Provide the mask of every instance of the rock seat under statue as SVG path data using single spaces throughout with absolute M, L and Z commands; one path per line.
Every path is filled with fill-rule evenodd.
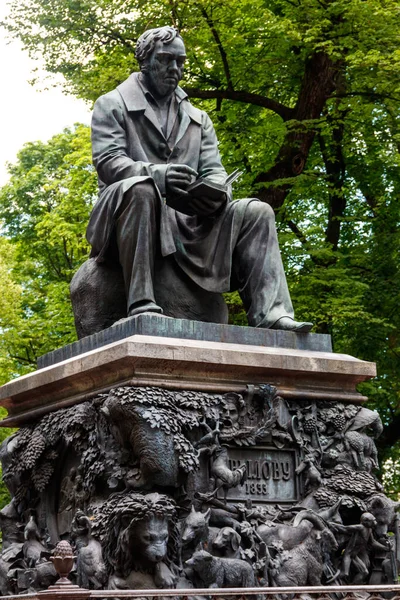
M 99 263 L 93 258 L 89 258 L 80 268 L 74 276 L 70 286 L 71 298 L 78 338 L 83 338 L 104 330 L 120 319 L 127 318 L 127 302 L 122 271 L 118 263 L 108 261 Z M 163 310 L 165 315 L 177 318 L 191 319 L 197 321 L 226 324 L 228 320 L 228 310 L 222 294 L 208 292 L 189 279 L 183 271 L 179 270 L 172 257 L 167 257 L 155 264 L 154 287 L 156 302 Z
M 1 445 L 3 476 L 13 500 L 0 512 L 3 541 L 0 569 L 2 594 L 44 589 L 57 578 L 49 554 L 60 539 L 71 541 L 77 560 L 72 582 L 94 589 L 279 586 L 360 583 L 391 583 L 395 581 L 399 538 L 396 502 L 388 499 L 375 475 L 378 464 L 374 440 L 383 431 L 379 415 L 363 406 L 364 399 L 355 386 L 375 374 L 375 365 L 332 351 L 329 336 L 253 329 L 142 315 L 40 358 L 40 369 L 0 387 L 1 404 L 9 410 L 3 424 L 21 428 Z

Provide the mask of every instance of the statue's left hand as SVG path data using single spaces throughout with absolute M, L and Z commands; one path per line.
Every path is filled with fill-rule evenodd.
M 221 196 L 217 199 L 212 199 L 205 197 L 188 198 L 187 202 L 194 214 L 202 216 L 210 216 L 219 210 L 227 201 L 227 197 L 225 193 L 221 193 Z
M 217 212 L 227 201 L 227 197 L 225 193 L 222 193 L 220 198 L 216 199 L 211 199 L 207 197 L 192 197 L 188 192 L 183 191 L 178 195 L 167 197 L 167 204 L 176 210 L 190 216 L 198 215 L 205 217 L 210 216 Z

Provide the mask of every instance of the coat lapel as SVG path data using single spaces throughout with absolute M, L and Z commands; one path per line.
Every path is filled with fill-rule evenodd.
M 117 89 L 122 97 L 128 111 L 130 112 L 143 111 L 145 116 L 156 129 L 165 141 L 165 137 L 163 133 L 159 122 L 153 110 L 148 102 L 138 81 L 138 73 L 132 73 L 130 77 L 118 86 Z
M 186 101 L 187 95 L 179 86 L 175 92 L 179 102 L 180 102 L 179 109 L 179 114 L 180 122 L 178 131 L 175 143 L 176 146 L 185 134 L 188 127 L 191 121 L 193 121 L 200 125 L 201 125 L 201 111 L 192 106 L 189 101 Z
M 149 103 L 148 102 L 146 108 L 144 112 L 144 116 L 149 120 L 163 138 L 165 141 L 165 137 L 163 132 L 162 131 L 160 123 L 154 111 Z
M 117 88 L 129 112 L 139 111 L 143 111 L 145 116 L 151 123 L 163 138 L 165 140 L 160 124 L 153 110 L 148 102 L 138 81 L 138 73 L 132 73 L 130 77 L 118 86 Z M 175 145 L 182 139 L 187 130 L 191 121 L 195 122 L 201 126 L 201 111 L 192 106 L 186 99 L 188 95 L 178 86 L 175 92 L 179 103 L 179 126 L 177 136 L 175 141 Z
M 179 120 L 180 118 L 179 126 L 177 134 L 175 141 L 175 145 L 179 144 L 178 143 L 183 137 L 190 123 L 190 119 L 188 115 L 185 110 L 182 110 L 182 103 L 181 103 L 179 111 Z

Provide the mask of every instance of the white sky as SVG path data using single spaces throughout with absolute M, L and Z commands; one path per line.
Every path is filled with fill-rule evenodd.
M 90 123 L 90 111 L 83 101 L 62 93 L 61 87 L 40 91 L 44 84 L 34 87 L 27 82 L 33 78 L 33 69 L 40 65 L 35 61 L 30 60 L 26 52 L 22 51 L 22 46 L 19 42 L 7 40 L 6 32 L 0 27 L 0 113 L 1 117 L 0 154 L 0 186 L 4 184 L 8 178 L 6 167 L 7 162 L 15 162 L 16 154 L 25 142 L 41 140 L 46 141 L 53 135 L 61 132 L 63 128 L 70 126 L 77 122 Z M 6 0 L 0 0 L 0 20 L 7 14 Z

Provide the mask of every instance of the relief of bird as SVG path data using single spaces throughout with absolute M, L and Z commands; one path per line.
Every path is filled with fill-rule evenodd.
M 75 544 L 78 555 L 77 560 L 77 568 L 78 582 L 81 587 L 92 589 L 102 589 L 107 580 L 107 573 L 105 564 L 103 558 L 101 545 L 91 534 L 91 520 L 81 511 L 77 511 L 73 524 L 73 532 L 75 540 Z
M 39 530 L 32 514 L 24 530 L 24 537 L 25 541 L 22 548 L 24 558 L 28 568 L 33 568 L 39 561 L 42 555 L 46 550 L 45 546 L 42 544 Z
M 218 442 L 218 437 L 220 433 L 219 422 L 217 419 L 214 430 L 209 426 L 204 417 L 200 424 L 202 426 L 206 429 L 206 433 L 196 442 L 193 444 L 196 449 L 199 449 L 200 453 L 203 450 L 208 449 L 210 454 L 215 450 L 215 446 Z
M 211 475 L 214 476 L 216 483 L 216 487 L 212 495 L 213 498 L 222 487 L 224 494 L 224 502 L 227 503 L 227 496 L 229 489 L 233 488 L 239 485 L 243 485 L 247 478 L 247 472 L 246 465 L 242 465 L 238 468 L 230 469 L 228 459 L 228 451 L 225 446 L 221 446 L 215 450 L 215 456 L 211 468 Z

